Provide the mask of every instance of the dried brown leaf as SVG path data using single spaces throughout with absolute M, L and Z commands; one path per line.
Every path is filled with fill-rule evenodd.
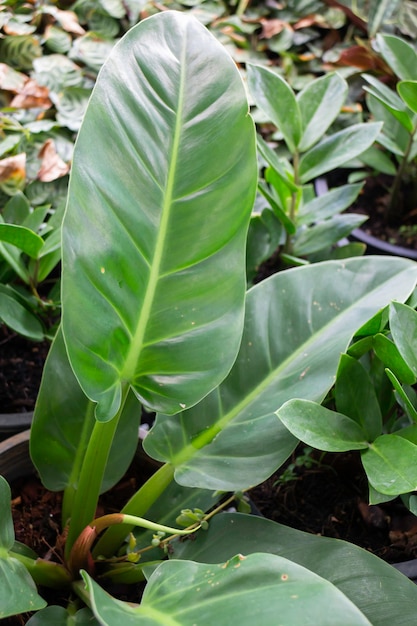
M 37 178 L 43 182 L 51 182 L 69 173 L 70 165 L 63 161 L 56 151 L 54 143 L 52 139 L 48 139 L 39 152 L 39 156 L 42 160 L 40 169 L 39 170 Z
M 49 90 L 46 86 L 41 86 L 33 79 L 29 79 L 19 91 L 10 104 L 13 107 L 26 109 L 35 108 L 49 109 L 53 104 L 49 98 Z

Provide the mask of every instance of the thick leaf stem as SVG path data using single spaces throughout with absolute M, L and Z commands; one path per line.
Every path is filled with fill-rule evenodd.
M 93 565 L 92 556 L 90 552 L 92 546 L 95 540 L 100 533 L 107 528 L 117 525 L 123 525 L 127 524 L 131 527 L 140 527 L 157 532 L 168 533 L 177 536 L 185 536 L 194 533 L 200 528 L 200 524 L 197 524 L 191 528 L 187 529 L 178 529 L 156 523 L 140 517 L 117 513 L 103 516 L 92 521 L 83 531 L 78 537 L 73 546 L 69 560 L 69 568 L 75 577 L 80 570 L 85 569 L 91 572 Z
M 299 203 L 300 193 L 299 161 L 299 154 L 297 150 L 295 150 L 293 156 L 294 182 L 298 190 L 292 192 L 291 197 L 290 209 L 290 213 L 289 218 L 292 223 L 296 223 L 296 217 Z M 284 253 L 288 254 L 292 254 L 293 247 L 292 234 L 287 231 L 286 234 L 286 240 L 284 246 Z
M 55 589 L 61 589 L 71 585 L 71 576 L 66 567 L 58 563 L 41 559 L 33 559 L 17 552 L 10 551 L 9 556 L 17 560 L 24 565 L 36 584 Z
M 104 474 L 110 450 L 121 414 L 123 410 L 129 389 L 127 383 L 123 389 L 122 401 L 117 415 L 111 420 L 107 422 L 96 422 L 93 429 L 87 448 L 79 477 L 78 487 L 74 495 L 65 552 L 66 558 L 68 558 L 74 543 L 81 532 L 90 522 L 94 518 Z
M 145 515 L 151 506 L 161 495 L 172 482 L 174 474 L 174 466 L 170 464 L 163 464 L 132 497 L 127 503 L 120 513 L 127 515 L 132 515 L 140 517 Z M 107 557 L 112 556 L 117 550 L 132 527 L 128 527 L 124 526 L 114 526 L 108 529 L 104 535 L 99 540 L 93 551 L 93 556 L 101 555 Z

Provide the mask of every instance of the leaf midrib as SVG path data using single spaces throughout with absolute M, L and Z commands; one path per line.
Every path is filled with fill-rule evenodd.
M 185 56 L 187 36 L 184 34 L 180 63 L 180 79 L 176 120 L 166 186 L 162 207 L 161 219 L 147 287 L 139 318 L 121 374 L 121 380 L 130 381 L 134 378 L 137 364 L 144 345 L 144 339 L 148 321 L 150 317 L 157 286 L 160 275 L 160 271 L 168 230 L 168 226 L 173 200 L 173 190 L 177 170 L 178 156 L 182 126 L 182 114 L 184 105 L 185 77 Z

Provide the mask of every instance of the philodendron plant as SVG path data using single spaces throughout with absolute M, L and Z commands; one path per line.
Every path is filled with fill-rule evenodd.
M 317 178 L 343 165 L 372 146 L 380 131 L 382 123 L 359 123 L 330 134 L 329 129 L 340 112 L 347 96 L 348 84 L 338 73 L 329 73 L 311 82 L 296 95 L 285 79 L 264 66 L 249 65 L 247 70 L 249 90 L 257 106 L 278 129 L 285 145 L 288 155 L 279 156 L 262 137 L 258 136 L 258 149 L 265 165 L 263 178 L 259 183 L 259 191 L 265 201 L 258 204 L 262 211 L 253 217 L 249 241 L 248 267 L 253 273 L 257 263 L 278 247 L 283 263 L 291 265 L 333 258 L 340 258 L 362 254 L 364 250 L 356 244 L 348 244 L 334 249 L 335 244 L 345 237 L 366 220 L 366 216 L 346 213 L 341 214 L 352 205 L 362 188 L 362 184 L 346 184 L 317 197 L 312 184 Z
M 346 349 L 354 333 L 393 298 L 404 302 L 415 287 L 417 266 L 407 259 L 361 258 L 321 263 L 278 273 L 245 293 L 245 241 L 257 184 L 255 133 L 240 75 L 226 51 L 192 16 L 165 11 L 135 26 L 115 47 L 99 75 L 76 144 L 63 229 L 62 321 L 46 363 L 31 434 L 31 457 L 46 488 L 63 492 L 61 549 L 57 563 L 39 557 L 14 539 L 8 483 L 0 479 L 0 617 L 36 610 L 28 625 L 164 625 L 252 624 L 255 618 L 266 626 L 302 624 L 346 626 L 410 624 L 415 615 L 417 589 L 405 577 L 369 553 L 342 542 L 313 537 L 245 513 L 217 513 L 232 499 L 243 501 L 241 492 L 269 477 L 293 451 L 298 441 L 277 419 L 275 411 L 293 397 L 321 402 L 332 386 L 340 353 Z M 98 498 L 123 476 L 135 453 L 142 406 L 158 415 L 143 445 L 148 455 L 161 463 L 118 514 L 96 514 Z M 111 596 L 112 584 L 145 581 L 144 592 L 127 603 Z M 62 589 L 69 605 L 47 606 L 42 596 L 44 588 Z

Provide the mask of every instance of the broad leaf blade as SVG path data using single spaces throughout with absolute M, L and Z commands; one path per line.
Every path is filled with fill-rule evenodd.
M 245 240 L 256 187 L 256 161 L 254 128 L 240 76 L 227 52 L 194 17 L 174 12 L 163 12 L 143 21 L 120 41 L 103 67 L 95 87 L 77 140 L 63 232 L 63 333 L 68 340 L 69 360 L 87 396 L 99 403 L 95 414 L 104 421 L 114 416 L 120 404 L 122 383 L 128 382 L 146 405 L 171 414 L 197 402 L 223 379 L 233 363 L 241 337 L 245 283 Z
M 373 144 L 379 133 L 382 125 L 377 122 L 363 124 L 355 124 L 332 135 L 324 139 L 304 154 L 300 161 L 300 172 L 301 182 L 304 184 L 323 174 L 340 166 L 359 155 Z
M 332 189 L 325 193 L 302 205 L 299 210 L 298 219 L 298 224 L 308 224 L 329 218 L 341 212 L 351 206 L 361 191 L 363 184 L 348 184 Z
M 390 307 L 390 327 L 393 338 L 398 349 L 403 358 L 411 369 L 416 376 L 417 374 L 417 358 L 416 354 L 417 344 L 417 312 L 407 305 L 399 303 L 392 303 Z
M 83 574 L 92 602 L 93 611 L 100 621 L 108 626 L 131 625 L 141 623 L 151 626 L 162 624 L 184 626 L 239 623 L 243 626 L 252 626 L 256 619 L 264 626 L 276 626 L 278 613 L 281 626 L 292 626 L 303 623 L 307 614 L 311 623 L 327 626 L 370 626 L 370 622 L 335 586 L 306 569 L 283 558 L 274 555 L 258 553 L 247 557 L 239 555 L 222 564 L 205 564 L 188 561 L 170 561 L 162 563 L 150 577 L 140 606 L 134 608 L 109 596 L 87 575 Z
M 345 351 L 354 332 L 392 299 L 405 300 L 413 289 L 416 279 L 417 266 L 411 261 L 396 258 L 366 257 L 337 262 L 320 263 L 278 273 L 248 291 L 246 306 L 245 328 L 238 357 L 228 377 L 220 386 L 195 407 L 174 418 L 158 415 L 155 425 L 145 440 L 144 447 L 150 456 L 175 464 L 175 479 L 183 485 L 225 490 L 238 490 L 263 481 L 281 465 L 292 451 L 297 441 L 276 418 L 275 411 L 292 398 L 302 398 L 320 402 L 333 384 L 341 352 Z
M 346 542 L 305 533 L 260 517 L 238 514 L 218 515 L 211 521 L 207 532 L 198 534 L 194 542 L 178 543 L 175 547 L 174 557 L 194 560 L 203 563 L 210 563 L 228 559 L 238 552 L 245 554 L 267 552 L 279 555 L 291 560 L 307 568 L 333 583 L 362 611 L 374 626 L 409 626 L 414 623 L 417 597 L 417 586 L 391 566 L 367 551 Z M 321 625 L 321 618 L 314 623 Z M 304 619 L 296 624 L 305 624 Z
M 8 224 L 0 223 L 0 241 L 6 242 L 15 246 L 20 250 L 32 258 L 37 258 L 38 255 L 44 244 L 43 239 L 33 231 L 23 226 L 12 224 Z

